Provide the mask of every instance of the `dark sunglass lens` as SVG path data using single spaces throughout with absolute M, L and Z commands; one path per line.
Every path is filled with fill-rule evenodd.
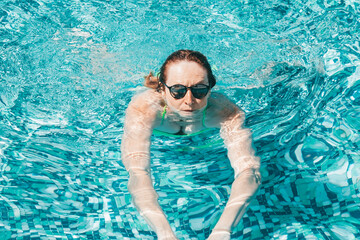
M 194 97 L 199 99 L 203 98 L 207 95 L 209 88 L 205 85 L 196 85 L 191 88 L 191 91 Z
M 187 91 L 187 88 L 185 86 L 181 85 L 175 85 L 170 88 L 170 91 L 173 97 L 177 99 L 180 99 L 184 97 Z

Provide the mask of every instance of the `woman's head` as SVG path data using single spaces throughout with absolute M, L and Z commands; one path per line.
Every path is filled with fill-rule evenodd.
M 180 50 L 171 54 L 166 60 L 162 66 L 158 75 L 158 78 L 152 77 L 151 73 L 146 79 L 145 85 L 152 88 L 155 88 L 162 92 L 164 99 L 169 107 L 175 111 L 183 115 L 191 115 L 204 108 L 207 104 L 207 100 L 210 94 L 210 89 L 215 85 L 216 81 L 211 70 L 211 68 L 205 56 L 199 52 L 190 50 Z
M 206 69 L 197 63 L 189 61 L 179 61 L 169 65 L 166 71 L 167 76 L 166 85 L 164 82 L 164 90 L 161 92 L 165 101 L 169 108 L 183 116 L 189 116 L 198 113 L 206 107 L 208 99 L 210 95 L 210 87 Z

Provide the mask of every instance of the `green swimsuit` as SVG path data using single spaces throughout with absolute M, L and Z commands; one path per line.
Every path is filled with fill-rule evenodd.
M 177 133 L 170 133 L 154 129 L 153 132 L 154 135 L 161 136 L 180 137 L 188 136 L 192 136 L 197 135 L 201 133 L 206 132 L 213 129 L 214 128 L 207 128 L 206 129 L 205 123 L 206 111 L 206 107 L 203 111 L 202 126 L 205 127 L 205 129 L 202 130 L 194 133 L 187 134 L 183 132 L 183 128 L 181 126 L 180 129 Z M 164 121 L 166 113 L 166 106 L 167 108 L 166 104 L 163 109 L 162 115 L 161 124 L 162 125 Z

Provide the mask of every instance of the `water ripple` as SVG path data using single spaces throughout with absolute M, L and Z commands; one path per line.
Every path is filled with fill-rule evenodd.
M 127 189 L 128 176 L 121 162 L 119 148 L 125 109 L 133 94 L 141 90 L 142 77 L 150 70 L 156 71 L 167 55 L 175 49 L 190 48 L 202 51 L 208 56 L 218 80 L 215 90 L 225 93 L 247 113 L 246 125 L 253 129 L 254 143 L 262 160 L 263 185 L 232 237 L 237 239 L 288 238 L 359 238 L 359 188 L 360 179 L 358 150 L 359 146 L 359 89 L 360 67 L 359 5 L 356 0 L 338 1 L 239 1 L 235 3 L 228 1 L 135 1 L 47 1 L 43 0 L 17 1 L 4 0 L 0 4 L 0 171 L 1 210 L 0 235 L 7 237 L 48 237 L 154 239 L 154 234 L 137 213 Z M 215 133 L 211 136 L 182 140 L 153 138 L 152 151 L 152 171 L 160 202 L 177 234 L 190 239 L 206 239 L 227 201 L 233 175 L 221 138 Z

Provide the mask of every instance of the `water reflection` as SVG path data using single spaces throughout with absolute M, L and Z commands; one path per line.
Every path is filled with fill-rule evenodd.
M 56 237 L 154 239 L 153 234 L 135 210 L 126 186 L 128 176 L 120 160 L 119 148 L 125 107 L 138 89 L 138 80 L 151 69 L 155 69 L 169 52 L 182 47 L 204 50 L 211 60 L 220 84 L 218 90 L 228 95 L 247 112 L 247 125 L 254 130 L 255 145 L 262 160 L 263 187 L 232 237 L 238 239 L 288 238 L 347 239 L 359 239 L 359 190 L 360 178 L 358 148 L 360 125 L 358 119 L 359 111 L 359 7 L 355 1 L 327 1 L 286 3 L 277 1 L 206 2 L 186 1 L 179 3 L 171 1 L 110 2 L 38 1 L 1 1 L 0 6 L 0 171 L 1 211 L 0 235 L 6 238 L 38 236 L 42 238 Z M 188 238 L 204 238 L 208 235 L 217 212 L 227 199 L 232 172 L 218 137 L 213 136 L 194 148 L 157 138 L 153 139 L 153 161 L 156 186 L 163 199 L 164 210 L 170 213 L 170 219 L 178 234 Z

